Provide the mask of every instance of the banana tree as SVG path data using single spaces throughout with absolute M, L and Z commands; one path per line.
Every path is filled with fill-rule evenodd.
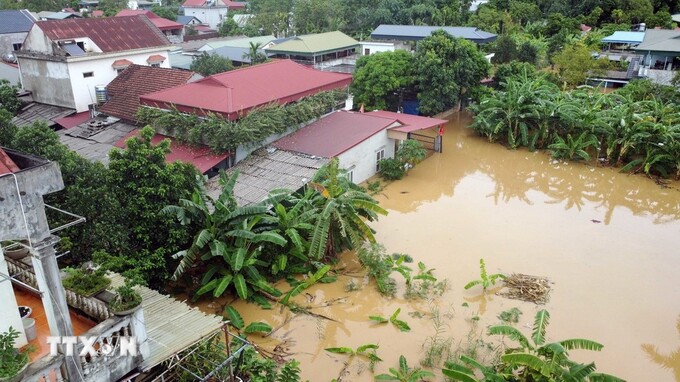
M 173 281 L 177 279 L 189 270 L 202 273 L 201 286 L 197 292 L 198 296 L 212 291 L 214 297 L 222 296 L 229 286 L 233 287 L 240 298 L 245 299 L 259 292 L 266 292 L 275 295 L 281 294 L 269 285 L 256 267 L 264 243 L 283 246 L 288 242 L 276 232 L 260 232 L 255 228 L 268 210 L 267 206 L 261 205 L 246 207 L 239 207 L 233 194 L 233 189 L 238 175 L 236 171 L 231 177 L 223 173 L 219 181 L 223 188 L 217 201 L 207 195 L 202 187 L 197 188 L 192 195 L 191 200 L 181 199 L 178 206 L 166 206 L 161 213 L 174 214 L 182 225 L 196 225 L 200 228 L 188 249 L 178 252 L 175 256 L 180 262 L 173 275 Z
M 310 184 L 314 191 L 312 201 L 315 210 L 314 227 L 310 240 L 309 258 L 317 260 L 325 256 L 331 256 L 343 250 L 356 248 L 361 245 L 364 241 L 375 242 L 374 232 L 366 222 L 376 220 L 379 215 L 386 215 L 387 211 L 380 207 L 377 202 L 362 189 L 350 182 L 341 173 L 337 159 L 332 159 L 316 179 L 320 182 Z
M 569 359 L 568 351 L 578 349 L 600 351 L 604 345 L 585 339 L 569 339 L 550 343 L 546 342 L 546 332 L 550 316 L 546 310 L 542 310 L 536 313 L 532 333 L 531 340 L 515 327 L 507 325 L 499 325 L 490 327 L 488 333 L 492 335 L 502 335 L 518 343 L 519 347 L 507 349 L 505 354 L 500 357 L 501 364 L 498 368 L 502 374 L 511 374 L 515 376 L 517 381 L 599 381 L 618 382 L 623 380 L 613 376 L 595 372 L 595 363 L 582 364 Z

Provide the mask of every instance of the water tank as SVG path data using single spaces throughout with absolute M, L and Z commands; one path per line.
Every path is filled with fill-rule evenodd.
M 95 88 L 96 99 L 98 104 L 105 103 L 108 99 L 106 86 L 102 85 L 96 85 Z

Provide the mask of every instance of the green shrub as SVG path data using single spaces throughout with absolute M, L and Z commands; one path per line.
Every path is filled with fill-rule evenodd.
M 384 178 L 388 180 L 397 180 L 403 178 L 405 172 L 404 167 L 402 163 L 396 159 L 392 158 L 386 158 L 379 161 L 379 175 Z
M 64 288 L 71 290 L 76 293 L 85 296 L 90 296 L 102 291 L 108 287 L 111 283 L 111 280 L 105 276 L 105 272 L 103 268 L 93 269 L 87 266 L 83 266 L 79 268 L 65 268 L 64 271 L 68 274 L 62 281 Z

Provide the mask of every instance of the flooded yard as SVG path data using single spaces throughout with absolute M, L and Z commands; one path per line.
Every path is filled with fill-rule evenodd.
M 294 314 L 287 309 L 263 310 L 254 305 L 239 302 L 235 306 L 247 321 L 268 321 L 276 330 L 266 338 L 251 336 L 263 349 L 285 351 L 301 362 L 303 380 L 326 381 L 342 376 L 345 381 L 373 381 L 367 363 L 356 357 L 345 367 L 348 356 L 326 353 L 324 347 L 355 347 L 369 343 L 379 344 L 378 355 L 384 360 L 376 366 L 376 375 L 398 365 L 399 355 L 404 355 L 412 367 L 422 361 L 433 340 L 450 343 L 451 350 L 477 348 L 481 357 L 498 343 L 484 334 L 487 326 L 500 323 L 498 313 L 516 307 L 523 312 L 516 326 L 529 335 L 535 312 L 543 307 L 501 297 L 490 292 L 483 296 L 479 287 L 466 291 L 462 288 L 468 281 L 479 278 L 479 258 L 485 259 L 489 273 L 521 273 L 548 277 L 553 284 L 549 302 L 544 307 L 552 314 L 547 339 L 588 338 L 606 345 L 602 352 L 572 351 L 571 357 L 579 361 L 595 361 L 599 371 L 613 374 L 630 381 L 680 381 L 680 183 L 673 182 L 664 187 L 647 178 L 582 164 L 553 162 L 546 154 L 509 150 L 476 137 L 464 127 L 469 121 L 468 115 L 454 115 L 445 132 L 443 154 L 436 154 L 420 164 L 402 180 L 392 183 L 375 196 L 390 213 L 373 224 L 379 242 L 390 252 L 405 253 L 435 269 L 435 276 L 448 280 L 448 291 L 432 300 L 405 300 L 403 279 L 395 273 L 399 288 L 396 299 L 381 297 L 371 283 L 367 285 L 353 253 L 343 255 L 341 262 L 345 274 L 336 283 L 316 285 L 295 299 L 316 315 Z M 400 318 L 411 326 L 411 332 L 400 332 L 392 325 L 376 325 L 367 318 L 371 315 L 389 316 L 400 307 Z M 347 291 L 346 286 L 351 282 L 361 287 L 358 291 Z M 204 309 L 219 308 L 214 302 Z

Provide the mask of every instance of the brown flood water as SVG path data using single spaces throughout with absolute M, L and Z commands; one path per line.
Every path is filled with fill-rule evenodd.
M 622 174 L 613 169 L 554 162 L 546 154 L 508 150 L 477 137 L 463 127 L 470 122 L 468 115 L 454 115 L 444 135 L 444 153 L 432 156 L 412 170 L 405 179 L 390 184 L 376 197 L 390 214 L 373 225 L 388 251 L 405 253 L 435 269 L 436 276 L 448 279 L 449 291 L 432 301 L 403 300 L 404 281 L 395 273 L 399 288 L 396 299 L 381 298 L 371 283 L 359 291 L 345 292 L 345 286 L 351 278 L 361 285 L 366 284 L 353 254 L 344 254 L 341 263 L 351 275 L 340 277 L 336 283 L 314 286 L 295 300 L 318 314 L 333 318 L 336 322 L 303 314 L 296 315 L 277 307 L 268 311 L 240 302 L 235 305 L 247 321 L 265 321 L 278 329 L 268 338 L 249 337 L 267 350 L 280 344 L 301 362 L 303 380 L 328 381 L 338 377 L 346 357 L 325 352 L 323 348 L 378 343 L 378 354 L 384 361 L 376 366 L 376 375 L 398 365 L 398 356 L 403 354 L 412 366 L 423 360 L 424 344 L 436 332 L 427 315 L 437 308 L 443 321 L 441 338 L 451 337 L 454 350 L 485 332 L 487 326 L 499 323 L 498 313 L 517 306 L 523 313 L 517 326 L 529 335 L 535 312 L 542 307 L 490 294 L 482 296 L 479 289 L 463 290 L 468 281 L 479 278 L 478 261 L 484 257 L 489 273 L 522 273 L 548 277 L 553 283 L 550 301 L 544 307 L 552 314 L 547 339 L 588 338 L 604 344 L 603 352 L 572 351 L 571 356 L 578 361 L 595 361 L 599 371 L 611 373 L 629 381 L 680 381 L 680 183 L 674 182 L 665 189 L 645 177 Z M 409 323 L 413 331 L 404 334 L 391 325 L 376 326 L 367 319 L 369 315 L 390 316 L 399 307 L 402 311 L 399 317 Z M 373 381 L 365 363 L 355 358 L 347 369 L 344 381 Z M 202 307 L 211 312 L 218 306 L 214 303 Z M 485 342 L 493 342 L 484 334 Z

